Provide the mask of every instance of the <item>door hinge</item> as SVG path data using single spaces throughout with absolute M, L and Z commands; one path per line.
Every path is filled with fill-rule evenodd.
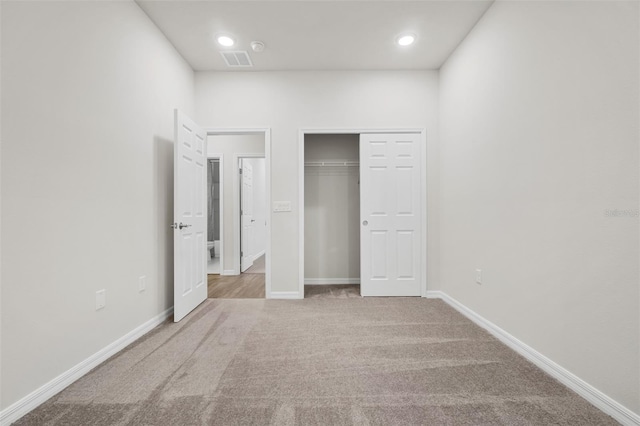
M 241 167 L 239 170 L 239 174 L 242 174 L 243 173 L 243 169 Z
M 241 257 L 243 257 L 243 251 L 241 251 Z

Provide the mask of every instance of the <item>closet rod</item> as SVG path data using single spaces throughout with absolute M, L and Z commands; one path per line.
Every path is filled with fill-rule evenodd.
M 354 161 L 319 161 L 317 162 L 305 162 L 305 166 L 316 167 L 358 167 L 360 162 Z

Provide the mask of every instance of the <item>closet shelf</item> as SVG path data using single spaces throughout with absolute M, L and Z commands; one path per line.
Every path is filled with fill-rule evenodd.
M 359 162 L 355 161 L 316 161 L 314 162 L 305 162 L 304 165 L 311 167 L 359 167 Z

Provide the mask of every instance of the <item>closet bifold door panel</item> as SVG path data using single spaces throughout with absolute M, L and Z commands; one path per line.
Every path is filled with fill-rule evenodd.
M 361 280 L 361 296 L 421 296 L 421 260 L 424 256 L 421 252 L 421 158 L 420 133 L 399 133 L 395 134 L 360 134 L 360 180 Z

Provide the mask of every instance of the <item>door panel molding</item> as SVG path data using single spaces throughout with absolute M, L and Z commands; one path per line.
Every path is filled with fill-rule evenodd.
M 240 196 L 240 234 L 240 261 L 241 273 L 244 272 L 253 265 L 253 247 L 251 246 L 253 237 L 253 169 L 250 163 L 245 161 L 248 157 L 240 157 L 238 167 L 242 171 L 241 175 Z
M 420 142 L 419 133 L 361 133 L 360 138 L 360 182 L 361 280 L 361 295 L 366 296 L 422 296 L 422 274 L 420 269 L 422 254 L 420 236 L 422 225 L 420 203 L 421 193 L 420 182 L 420 154 L 423 148 Z
M 207 228 L 206 217 L 206 132 L 188 117 L 176 109 L 174 113 L 175 138 L 174 153 L 174 231 L 174 321 L 178 322 L 207 298 L 206 259 L 206 232 Z
M 265 174 L 269 174 L 270 169 L 268 165 L 269 161 L 266 155 L 266 145 L 265 148 L 265 154 L 245 153 L 239 153 L 233 154 L 233 163 L 236 167 L 233 180 L 233 224 L 234 246 L 237 252 L 234 258 L 234 275 L 239 275 L 241 272 L 241 261 L 239 248 L 241 247 L 241 225 L 240 203 L 241 205 L 240 192 L 241 180 L 238 171 L 241 159 L 246 158 L 265 158 L 266 169 Z M 270 216 L 271 212 L 270 205 L 270 178 L 267 176 L 267 203 L 267 251 L 269 250 L 270 244 Z

